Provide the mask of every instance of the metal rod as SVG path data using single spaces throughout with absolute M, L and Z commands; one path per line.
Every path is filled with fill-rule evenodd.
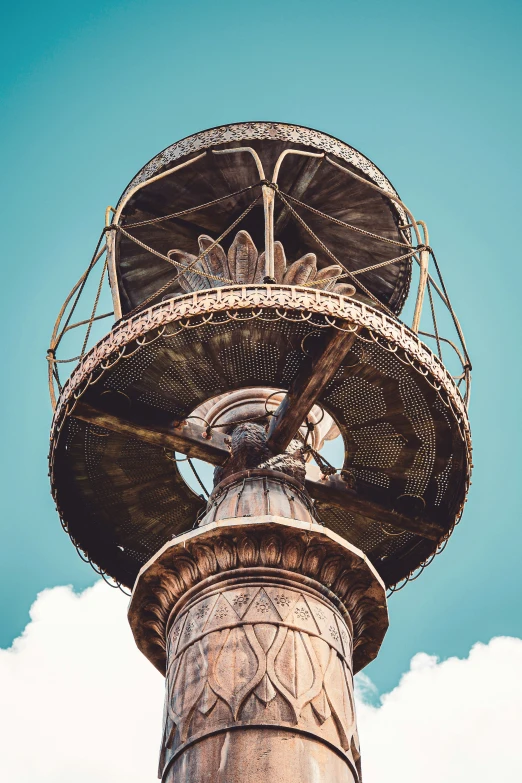
M 253 148 L 249 147 L 237 147 L 233 148 L 220 150 L 212 150 L 212 153 L 216 155 L 229 154 L 247 152 L 253 157 L 256 164 L 257 169 L 260 180 L 264 180 L 265 176 L 264 169 L 260 158 L 257 152 Z
M 427 249 L 420 250 L 420 272 L 419 283 L 417 293 L 417 297 L 412 325 L 412 331 L 418 333 L 420 327 L 420 323 L 426 287 L 429 275 L 429 253 Z M 429 247 L 429 236 L 427 227 L 425 221 L 417 221 L 417 224 L 422 226 L 424 237 L 424 244 L 425 248 Z
M 451 346 L 457 355 L 462 365 L 463 369 L 465 368 L 465 362 L 464 358 L 460 352 L 457 347 L 452 341 L 447 338 L 443 337 L 439 334 L 438 337 L 439 340 L 444 342 Z M 419 330 L 419 334 L 433 339 L 437 341 L 437 336 L 433 334 Z
M 60 339 L 68 331 L 83 325 L 87 324 L 92 319 L 87 319 L 68 326 L 61 332 Z M 114 315 L 113 311 L 96 316 L 91 321 L 94 322 L 105 318 Z
M 113 232 L 108 232 L 107 237 L 108 267 L 109 275 L 109 279 L 113 301 L 113 307 L 116 320 L 122 319 L 122 309 L 117 278 L 116 255 L 116 238 Z M 206 155 L 206 152 L 203 153 L 170 169 L 140 183 L 130 190 L 126 196 L 122 199 L 115 212 L 113 223 L 119 225 L 120 218 L 124 207 L 135 194 L 140 190 L 159 180 L 164 178 L 196 162 Z M 108 215 L 108 210 L 106 213 L 106 220 Z
M 264 276 L 265 282 L 275 282 L 274 273 L 274 202 L 275 194 L 273 188 L 263 183 L 262 190 L 265 224 L 265 265 Z M 251 147 L 237 147 L 223 150 L 212 150 L 213 154 L 249 153 L 253 158 L 256 164 L 258 174 L 261 181 L 265 180 L 265 174 L 261 159 L 256 151 Z
M 420 269 L 419 281 L 415 306 L 411 329 L 414 333 L 418 333 L 420 326 L 425 290 L 429 275 L 428 270 L 429 253 L 425 250 L 420 251 L 418 260 Z
M 274 212 L 275 190 L 267 185 L 263 185 L 262 188 L 265 224 L 265 259 L 264 282 L 269 283 L 275 283 L 274 250 Z
M 108 231 L 106 240 L 107 246 L 107 265 L 111 292 L 113 304 L 113 309 L 116 321 L 119 321 L 122 317 L 122 312 L 121 301 L 117 279 L 116 256 L 115 250 L 116 246 L 116 240 L 115 231 Z
M 279 174 L 282 162 L 287 155 L 292 154 L 309 157 L 321 158 L 325 157 L 325 153 L 313 153 L 299 150 L 291 149 L 287 149 L 282 152 L 277 160 L 273 171 L 272 182 L 275 184 L 277 184 Z
M 365 184 L 383 195 L 399 204 L 404 210 L 410 219 L 415 232 L 418 244 L 422 245 L 419 229 L 418 231 L 417 222 L 410 210 L 406 206 L 398 196 L 385 190 L 374 183 L 358 175 L 342 166 L 335 161 L 326 156 L 326 161 L 353 178 L 354 178 Z
M 263 193 L 263 198 L 265 218 L 265 282 L 275 282 L 274 255 L 274 213 L 275 189 L 268 185 L 263 185 L 262 189 Z M 291 149 L 287 149 L 280 154 L 277 160 L 273 171 L 272 180 L 272 184 L 276 186 L 282 162 L 288 154 L 294 154 L 309 157 L 324 157 L 324 153 L 314 153 Z
M 208 153 L 204 152 L 203 153 L 170 169 L 140 183 L 130 190 L 126 196 L 120 203 L 117 208 L 113 222 L 118 224 L 124 207 L 135 194 L 140 190 L 159 180 L 164 178 L 182 169 L 191 165 L 205 156 Z
M 196 479 L 203 490 L 207 498 L 209 497 L 209 493 L 198 474 L 194 465 L 190 457 L 187 457 L 187 460 L 190 467 Z

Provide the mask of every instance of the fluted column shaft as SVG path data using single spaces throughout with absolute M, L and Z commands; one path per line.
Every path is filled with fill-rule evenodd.
M 376 655 L 388 624 L 383 584 L 363 554 L 318 524 L 266 516 L 220 520 L 172 541 L 144 568 L 135 587 L 128 616 L 138 646 L 166 676 L 166 696 L 159 776 L 168 783 L 360 783 L 360 757 L 353 694 L 353 674 Z
M 234 570 L 219 579 L 211 578 L 193 589 L 190 599 L 180 601 L 167 632 L 168 652 L 164 735 L 160 768 L 165 781 L 211 781 L 215 783 L 257 783 L 276 779 L 281 783 L 316 781 L 319 770 L 324 781 L 352 782 L 358 779 L 359 753 L 353 695 L 351 623 L 321 591 L 321 585 L 291 572 L 254 568 Z

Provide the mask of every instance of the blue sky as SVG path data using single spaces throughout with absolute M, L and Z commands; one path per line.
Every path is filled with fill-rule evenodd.
M 81 562 L 60 526 L 49 492 L 46 460 L 51 411 L 47 394 L 45 355 L 54 318 L 68 290 L 84 269 L 102 225 L 106 205 L 114 202 L 136 171 L 159 150 L 189 133 L 227 122 L 265 118 L 308 125 L 342 138 L 369 156 L 389 177 L 409 207 L 430 226 L 430 237 L 466 334 L 475 370 L 471 409 L 475 467 L 472 489 L 463 519 L 445 551 L 420 578 L 390 600 L 391 627 L 381 653 L 367 672 L 381 690 L 391 688 L 419 650 L 442 658 L 466 654 L 473 643 L 501 635 L 522 636 L 520 553 L 522 530 L 518 491 L 520 468 L 520 299 L 522 280 L 519 239 L 521 7 L 513 2 L 356 2 L 338 0 L 247 3 L 114 2 L 5 3 L 0 73 L 3 119 L 0 128 L 2 163 L 3 349 L 1 397 L 3 448 L 0 572 L 0 645 L 7 647 L 27 623 L 29 607 L 40 589 L 69 583 L 79 590 L 95 581 L 95 574 Z

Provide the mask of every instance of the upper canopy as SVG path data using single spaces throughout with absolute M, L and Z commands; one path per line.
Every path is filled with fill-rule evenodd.
M 311 230 L 307 230 L 281 198 L 275 198 L 274 239 L 282 244 L 289 264 L 309 253 L 316 253 L 318 270 L 332 265 L 337 258 L 342 266 L 351 272 L 381 263 L 406 253 L 410 239 L 408 230 L 400 229 L 408 222 L 400 205 L 373 186 L 396 197 L 396 191 L 378 168 L 355 149 L 325 133 L 282 123 L 255 122 L 233 124 L 197 133 L 172 145 L 152 159 L 133 179 L 120 199 L 114 220 L 145 245 L 165 256 L 173 249 L 196 257 L 202 250 L 198 240 L 203 234 L 215 241 L 258 196 L 255 206 L 220 243 L 226 253 L 238 231 L 248 232 L 260 254 L 265 246 L 260 170 L 252 153 L 214 154 L 227 149 L 250 147 L 259 157 L 265 178 L 277 182 L 280 192 L 301 201 L 309 207 L 363 231 L 350 230 L 292 201 L 291 205 Z M 177 281 L 168 286 L 178 270 L 118 231 L 113 255 L 123 316 L 143 304 L 158 301 L 165 295 L 184 292 Z M 362 274 L 357 279 L 380 301 L 396 314 L 400 311 L 408 291 L 411 258 Z M 139 226 L 133 225 L 180 212 L 187 214 Z M 281 155 L 288 150 L 315 153 L 315 157 L 292 154 Z M 371 232 L 403 246 L 384 241 L 363 232 Z M 280 164 L 278 176 L 275 171 L 278 160 Z M 214 287 L 217 281 L 211 281 L 207 287 Z
M 284 124 L 250 123 L 222 127 L 187 138 L 158 155 L 132 181 L 119 202 L 112 225 L 104 229 L 89 267 L 72 289 L 56 321 L 48 355 L 51 396 L 58 389 L 50 455 L 53 492 L 65 526 L 76 546 L 116 581 L 131 587 L 141 566 L 169 539 L 191 527 L 206 503 L 187 486 L 177 468 L 175 451 L 235 470 L 222 426 L 230 425 L 214 407 L 223 398 L 230 409 L 248 389 L 248 401 L 260 386 L 265 394 L 261 412 L 276 393 L 284 398 L 267 423 L 266 447 L 274 457 L 255 464 L 283 465 L 291 439 L 302 429 L 305 448 L 320 449 L 320 427 L 310 437 L 314 406 L 334 420 L 346 446 L 343 466 L 330 466 L 315 452 L 318 471 L 331 478 L 304 481 L 319 520 L 366 553 L 388 586 L 408 577 L 438 551 L 460 516 L 468 487 L 471 453 L 466 409 L 471 367 L 461 330 L 429 243 L 427 228 L 406 209 L 385 177 L 361 154 L 326 134 Z M 95 315 L 108 266 L 117 325 L 86 354 L 94 321 L 114 314 Z M 89 320 L 70 323 L 89 273 L 107 251 Z M 419 263 L 419 285 L 411 329 L 396 318 L 407 294 L 412 253 Z M 78 356 L 68 360 L 56 354 L 64 335 L 82 325 L 87 329 Z M 461 348 L 440 334 L 435 316 L 434 292 L 450 313 Z M 429 299 L 434 334 L 419 329 L 425 290 Z M 443 349 L 456 352 L 456 376 L 442 364 Z M 81 360 L 66 383 L 60 383 L 59 367 Z M 434 340 L 436 357 L 417 335 Z M 428 274 L 431 255 L 438 279 Z M 248 410 L 246 420 L 259 419 L 259 412 Z M 417 243 L 413 249 L 409 229 L 414 227 Z M 458 392 L 464 382 L 465 400 Z

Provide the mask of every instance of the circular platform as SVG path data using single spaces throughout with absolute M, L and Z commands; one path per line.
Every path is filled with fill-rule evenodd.
M 50 458 L 53 493 L 64 524 L 78 547 L 104 571 L 128 587 L 133 584 L 140 568 L 172 537 L 190 529 L 206 504 L 185 483 L 168 451 L 74 418 L 74 406 L 79 399 L 97 408 L 110 408 L 124 416 L 142 412 L 162 426 L 183 418 L 204 401 L 226 391 L 257 386 L 288 388 L 313 344 L 319 349 L 333 328 L 358 328 L 358 337 L 319 402 L 338 425 L 346 446 L 344 468 L 355 477 L 357 497 L 382 505 L 383 509 L 409 514 L 441 531 L 437 540 L 394 528 L 323 498 L 315 503 L 318 520 L 367 554 L 388 586 L 399 582 L 434 553 L 460 516 L 470 479 L 470 435 L 465 405 L 449 373 L 429 349 L 409 329 L 369 306 L 332 293 L 287 286 L 231 286 L 182 296 L 159 304 L 122 323 L 92 349 L 74 371 L 61 393 L 53 423 Z
M 409 231 L 400 229 L 409 222 L 400 205 L 384 194 L 397 195 L 391 183 L 369 159 L 345 143 L 327 134 L 307 128 L 283 123 L 252 122 L 227 125 L 200 132 L 175 143 L 153 158 L 130 183 L 117 206 L 115 221 L 140 242 L 165 256 L 171 250 L 197 255 L 199 236 L 215 239 L 235 221 L 260 193 L 260 176 L 254 158 L 248 153 L 221 154 L 226 150 L 249 147 L 258 155 L 267 179 L 272 179 L 280 155 L 291 150 L 313 153 L 316 157 L 287 154 L 281 161 L 277 183 L 281 193 L 306 203 L 310 210 L 293 201 L 292 205 L 328 250 L 351 272 L 386 262 L 408 252 Z M 138 307 L 172 279 L 172 266 L 119 232 L 116 239 L 115 260 L 123 316 Z M 283 244 L 289 263 L 308 253 L 316 253 L 318 270 L 332 265 L 333 260 L 292 214 L 280 198 L 275 198 L 274 239 Z M 396 313 L 400 312 L 408 292 L 412 260 L 408 258 L 360 275 L 359 280 L 383 304 Z M 257 249 L 264 249 L 264 227 L 263 204 L 261 198 L 237 228 L 249 233 Z M 319 211 L 359 229 L 354 231 L 326 219 L 312 210 Z M 225 238 L 222 245 L 227 252 L 236 232 Z M 165 220 L 165 216 L 180 212 L 184 215 Z M 168 292 L 183 293 L 178 284 Z M 377 192 L 371 185 L 380 187 L 385 193 Z M 382 236 L 387 242 L 369 234 Z

